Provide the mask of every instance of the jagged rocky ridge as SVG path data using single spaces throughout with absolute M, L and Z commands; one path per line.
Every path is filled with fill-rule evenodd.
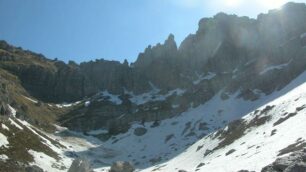
M 129 123 L 135 121 L 149 121 L 165 119 L 185 111 L 191 107 L 195 107 L 208 101 L 220 91 L 223 99 L 227 99 L 229 95 L 240 92 L 237 96 L 247 100 L 257 100 L 261 94 L 269 95 L 274 91 L 279 90 L 304 71 L 306 66 L 305 35 L 306 4 L 287 3 L 281 10 L 273 10 L 266 14 L 259 15 L 257 20 L 220 13 L 212 18 L 204 18 L 199 23 L 199 28 L 197 32 L 188 36 L 178 48 L 172 35 L 162 44 L 148 47 L 144 52 L 140 54 L 137 60 L 129 66 L 125 65 L 125 74 L 131 76 L 124 76 L 120 85 L 117 81 L 111 81 L 112 86 L 103 85 L 100 89 L 105 91 L 88 99 L 93 103 L 88 107 L 80 107 L 60 120 L 68 128 L 86 131 L 101 128 L 101 124 L 105 128 L 116 128 L 115 133 L 124 132 L 129 128 Z M 79 66 L 92 66 L 88 69 L 98 69 L 91 73 L 92 80 L 103 82 L 109 82 L 102 77 L 95 79 L 95 74 L 99 76 L 103 73 L 112 74 L 112 71 L 108 72 L 105 67 L 99 68 L 103 62 L 99 61 L 82 64 Z M 134 99 L 141 99 L 145 94 L 154 98 L 141 104 Z M 116 97 L 120 100 L 116 102 L 107 101 L 106 97 Z M 72 114 L 83 114 L 78 119 Z M 113 75 L 115 79 L 122 78 L 118 75 Z M 175 94 L 177 89 L 181 90 L 180 94 Z M 179 107 L 172 109 L 172 104 Z M 116 70 L 118 74 L 122 70 Z
M 273 10 L 266 14 L 259 15 L 257 19 L 253 19 L 220 13 L 212 18 L 204 18 L 199 23 L 199 28 L 197 32 L 188 36 L 179 47 L 175 44 L 174 36 L 170 35 L 164 43 L 148 47 L 144 52 L 139 54 L 138 58 L 134 63 L 99 60 L 77 64 L 71 61 L 67 64 L 55 59 L 51 60 L 41 55 L 12 46 L 2 41 L 0 45 L 0 93 L 1 97 L 0 110 L 1 114 L 5 116 L 10 114 L 9 104 L 17 111 L 17 117 L 30 123 L 42 130 L 55 130 L 52 124 L 56 123 L 75 131 L 82 131 L 84 135 L 76 135 L 89 140 L 92 136 L 104 141 L 94 146 L 87 146 L 88 150 L 76 150 L 72 148 L 64 148 L 56 153 L 61 155 L 63 159 L 87 155 L 96 170 L 110 165 L 113 161 L 122 160 L 133 161 L 137 168 L 144 169 L 154 165 L 154 169 L 161 170 L 165 168 L 161 164 L 181 153 L 189 146 L 210 133 L 223 127 L 230 123 L 229 128 L 241 124 L 242 120 L 229 123 L 243 116 L 262 105 L 269 102 L 275 93 L 282 89 L 306 70 L 306 4 L 287 3 L 281 10 Z M 59 160 L 55 169 L 59 171 L 64 171 L 68 168 L 67 161 L 62 165 Z M 65 143 L 66 131 L 53 137 Z M 136 147 L 132 147 L 128 150 L 123 149 L 126 145 L 137 142 Z M 153 147 L 148 146 L 149 142 L 159 146 L 160 153 Z M 181 134 L 173 133 L 164 133 L 165 127 L 169 131 L 177 130 Z M 258 125 L 241 125 L 244 130 Z M 26 167 L 30 160 L 21 163 L 21 169 Z M 236 150 L 227 150 L 226 155 L 230 156 Z M 79 101 L 71 104 L 55 104 L 55 103 Z M 153 133 L 163 133 L 156 138 Z M 219 132 L 220 136 L 231 134 Z M 45 152 L 48 156 L 52 157 L 53 153 Z M 239 110 L 232 109 L 239 104 Z M 7 127 L 12 128 L 9 123 L 4 123 Z M 12 167 L 10 163 L 6 168 Z
M 210 72 L 214 72 L 225 77 L 236 70 L 244 70 L 244 76 L 239 76 L 228 85 L 229 89 L 237 89 L 234 85 L 249 76 L 255 74 L 256 71 L 260 71 L 264 64 L 284 64 L 290 62 L 303 61 L 303 47 L 305 43 L 305 37 L 300 37 L 305 31 L 306 8 L 304 4 L 289 3 L 280 10 L 272 10 L 267 14 L 260 14 L 257 19 L 253 19 L 220 13 L 211 18 L 204 18 L 199 23 L 199 28 L 197 32 L 188 36 L 178 48 L 172 34 L 163 44 L 148 47 L 144 52 L 140 53 L 136 61 L 130 65 L 126 62 L 122 64 L 115 61 L 98 60 L 84 63 L 78 65 L 72 62 L 68 64 L 55 60 L 48 60 L 44 56 L 10 46 L 4 42 L 0 43 L 1 50 L 1 67 L 17 75 L 26 89 L 34 96 L 45 101 L 66 102 L 78 100 L 94 94 L 99 90 L 107 90 L 114 94 L 122 94 L 126 90 L 139 94 L 151 90 L 150 83 L 163 90 L 169 90 L 177 88 L 187 88 L 193 85 L 190 81 L 195 79 L 200 75 Z M 258 83 L 264 83 L 266 78 L 254 79 L 253 83 L 244 84 L 245 89 L 257 87 L 267 93 L 269 93 L 280 85 L 272 85 L 268 88 L 263 88 Z M 291 78 L 304 66 L 296 66 L 296 71 L 291 72 L 293 76 L 287 76 Z M 17 61 L 23 63 L 13 63 Z M 249 62 L 249 66 L 245 66 Z

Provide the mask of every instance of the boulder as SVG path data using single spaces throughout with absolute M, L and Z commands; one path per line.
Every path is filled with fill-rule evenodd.
M 80 158 L 76 159 L 72 162 L 72 164 L 69 169 L 68 172 L 93 172 L 93 171 L 90 166 L 90 164 L 87 160 L 83 159 L 78 159 Z
M 131 163 L 123 161 L 118 161 L 114 163 L 113 163 L 109 172 L 133 172 L 135 170 Z
M 6 116 L 10 115 L 10 111 L 8 107 L 8 106 L 3 103 L 0 103 L 0 116 L 3 115 L 1 116 Z
M 304 162 L 301 162 L 294 164 L 288 167 L 284 172 L 305 172 L 306 170 L 306 163 Z
M 42 169 L 39 167 L 35 165 L 31 166 L 29 166 L 25 168 L 25 172 L 44 172 L 43 169 Z
M 306 170 L 306 154 L 305 150 L 301 150 L 291 153 L 290 155 L 276 159 L 273 163 L 263 168 L 261 172 L 280 172 L 278 171 L 287 172 L 305 172 Z
M 137 136 L 143 136 L 145 133 L 146 135 L 147 129 L 142 127 L 139 127 L 134 130 L 134 134 Z
M 228 151 L 225 155 L 227 156 L 235 152 L 237 150 L 234 149 L 232 149 Z

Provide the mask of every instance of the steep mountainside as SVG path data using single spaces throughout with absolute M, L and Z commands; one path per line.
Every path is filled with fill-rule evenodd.
M 39 167 L 48 171 L 66 171 L 74 158 L 81 157 L 88 159 L 95 171 L 107 171 L 112 163 L 118 160 L 132 161 L 138 171 L 176 171 L 180 170 L 193 171 L 207 171 L 236 172 L 240 170 L 259 171 L 263 168 L 274 168 L 270 163 L 281 164 L 282 168 L 288 168 L 297 161 L 288 161 L 274 162 L 275 159 L 290 156 L 292 152 L 301 151 L 306 145 L 305 127 L 304 123 L 306 115 L 305 93 L 306 87 L 306 74 L 304 71 L 300 76 L 293 80 L 286 87 L 267 96 L 262 94 L 256 101 L 246 101 L 242 98 L 237 98 L 238 93 L 225 100 L 222 99 L 220 93 L 206 103 L 197 107 L 189 109 L 180 115 L 157 122 L 131 123 L 131 127 L 126 133 L 113 136 L 105 141 L 99 140 L 100 136 L 108 132 L 104 130 L 96 130 L 85 133 L 77 133 L 57 126 L 57 132 L 50 134 L 44 132 L 24 121 L 14 117 L 14 109 L 10 108 L 10 116 L 1 122 L 1 138 L 0 161 L 2 169 L 16 168 L 21 169 Z M 28 136 L 25 141 L 20 135 Z M 14 160 L 20 162 L 14 165 Z M 299 161 L 303 157 L 296 157 Z
M 136 62 L 125 68 L 126 72 L 119 86 L 115 86 L 119 83 L 110 79 L 97 82 L 111 82 L 104 85 L 99 93 L 87 99 L 92 103 L 88 106 L 79 106 L 59 120 L 61 124 L 75 130 L 87 131 L 100 128 L 107 129 L 115 129 L 114 133 L 126 132 L 131 121 L 156 121 L 165 119 L 181 113 L 192 107 L 196 107 L 206 102 L 219 93 L 224 100 L 237 93 L 236 97 L 254 101 L 258 99 L 261 94 L 268 95 L 282 88 L 306 69 L 306 62 L 305 36 L 306 28 L 306 4 L 289 3 L 280 10 L 274 10 L 266 14 L 259 15 L 257 20 L 221 13 L 211 18 L 202 19 L 199 24 L 199 29 L 196 34 L 188 36 L 179 48 L 175 45 L 173 34 L 163 44 L 159 44 L 153 47 L 149 46 L 144 53 L 140 54 Z M 103 62 L 98 61 L 80 65 L 92 65 L 91 69 L 96 72 L 93 76 L 98 75 L 102 77 L 108 68 L 101 67 Z M 122 71 L 118 69 L 116 74 L 113 74 L 115 80 L 122 77 L 116 75 Z M 135 86 L 141 82 L 142 87 L 134 91 Z M 272 33 L 270 28 L 274 28 L 276 23 L 278 27 Z M 128 82 L 133 82 L 133 86 L 129 86 Z M 133 77 L 137 78 L 135 83 Z
M 148 47 L 140 54 L 134 63 L 98 60 L 77 64 L 72 61 L 65 63 L 56 59 L 50 60 L 42 55 L 15 47 L 3 41 L 0 42 L 0 171 L 6 171 L 13 168 L 22 172 L 28 170 L 67 171 L 74 158 L 86 158 L 95 171 L 107 171 L 113 162 L 120 160 L 131 161 L 138 171 L 205 171 L 236 172 L 240 170 L 259 171 L 272 172 L 279 162 L 286 161 L 287 165 L 281 164 L 282 168 L 295 168 L 297 161 L 287 161 L 285 156 L 291 158 L 292 152 L 296 152 L 294 156 L 303 156 L 303 149 L 306 145 L 305 125 L 306 93 L 306 5 L 299 3 L 289 3 L 277 10 L 272 10 L 253 19 L 220 13 L 211 18 L 203 18 L 199 23 L 199 28 L 195 34 L 191 34 L 178 46 L 175 41 L 174 35 L 170 34 L 163 44 Z M 299 158 L 298 165 L 305 163 L 304 159 Z M 78 159 L 74 164 L 83 161 Z
M 306 146 L 306 135 L 304 122 L 306 117 L 306 93 L 305 95 L 306 86 L 305 82 L 306 78 L 306 73 L 304 73 L 282 90 L 274 93 L 268 98 L 272 101 L 257 108 L 249 113 L 241 119 L 233 121 L 229 125 L 222 129 L 212 133 L 202 138 L 194 144 L 174 158 L 144 170 L 142 171 L 177 171 L 180 169 L 190 171 L 211 171 L 218 172 L 231 171 L 236 172 L 240 170 L 259 171 L 264 167 L 272 163 L 275 159 L 296 151 L 303 150 Z M 174 145 L 182 142 L 172 141 Z M 176 131 L 173 138 L 177 137 Z M 306 170 L 305 165 L 302 169 Z

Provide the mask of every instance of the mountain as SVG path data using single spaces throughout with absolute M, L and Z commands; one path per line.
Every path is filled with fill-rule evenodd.
M 197 32 L 186 37 L 180 45 L 176 44 L 174 35 L 170 34 L 164 43 L 146 47 L 134 63 L 111 61 L 100 59 L 78 64 L 72 61 L 65 63 L 56 59 L 51 60 L 42 55 L 10 45 L 3 40 L 0 44 L 0 171 L 9 171 L 14 168 L 18 171 L 67 171 L 72 163 L 70 171 L 79 168 L 90 172 L 90 166 L 96 171 L 107 171 L 115 161 L 130 161 L 138 171 L 214 171 L 218 172 L 259 171 L 268 172 L 300 169 L 306 171 L 305 158 L 306 136 L 303 121 L 305 121 L 306 75 L 306 5 L 302 3 L 288 3 L 279 10 L 271 10 L 266 14 L 261 14 L 255 19 L 220 13 L 211 18 L 200 19 Z M 120 164 L 129 164 L 116 162 L 114 166 Z
M 102 88 L 100 93 L 88 99 L 92 102 L 90 107 L 81 107 L 59 120 L 63 125 L 73 129 L 85 131 L 101 128 L 101 122 L 106 130 L 111 125 L 116 125 L 117 132 L 126 131 L 128 123 L 135 121 L 143 121 L 162 120 L 183 112 L 190 108 L 204 103 L 220 92 L 225 100 L 230 95 L 240 92 L 237 96 L 247 100 L 257 100 L 260 94 L 268 95 L 275 91 L 279 90 L 304 71 L 306 64 L 304 42 L 305 37 L 301 36 L 305 33 L 306 5 L 289 3 L 280 10 L 274 10 L 266 14 L 259 15 L 257 20 L 220 13 L 212 18 L 204 18 L 199 23 L 199 28 L 196 34 L 189 35 L 182 43 L 178 49 L 172 35 L 162 44 L 146 48 L 145 53 L 140 53 L 139 58 L 126 69 L 135 74 L 124 76 L 130 82 L 134 81 L 133 77 L 138 78 L 134 84 L 141 85 L 143 89 L 135 89 L 124 84 L 115 87 L 118 82 L 111 80 L 113 85 L 118 91 L 111 86 Z M 106 97 L 116 97 L 120 99 L 121 103 L 109 101 L 101 101 Z M 277 23 L 280 34 L 270 33 L 276 22 Z M 125 114 L 118 122 L 115 117 L 121 117 Z M 108 68 L 99 68 L 97 63 L 97 69 L 105 70 Z M 179 108 L 174 108 L 170 106 L 175 104 Z M 122 78 L 114 74 L 115 79 Z M 80 114 L 81 118 L 77 118 L 75 114 Z M 100 75 L 105 72 L 94 72 Z M 289 17 L 295 21 L 288 21 Z M 181 92 L 175 96 L 177 91 Z

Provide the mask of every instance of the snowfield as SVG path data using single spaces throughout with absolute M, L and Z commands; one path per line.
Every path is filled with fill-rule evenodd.
M 291 91 L 263 106 L 259 108 L 257 112 L 261 111 L 267 107 L 273 107 L 267 114 L 263 114 L 263 116 L 268 116 L 272 118 L 260 126 L 249 128 L 245 131 L 242 136 L 235 140 L 230 144 L 214 151 L 213 151 L 205 156 L 206 152 L 215 149 L 222 139 L 212 137 L 217 134 L 215 133 L 211 134 L 203 138 L 176 157 L 168 161 L 140 171 L 146 172 L 149 171 L 166 171 L 168 172 L 177 171 L 181 169 L 188 171 L 194 171 L 198 169 L 201 171 L 228 172 L 236 172 L 240 170 L 260 171 L 265 166 L 273 162 L 281 153 L 286 148 L 290 145 L 305 143 L 306 139 L 306 128 L 305 124 L 306 116 L 306 83 L 303 84 L 295 88 Z M 255 118 L 257 114 L 252 112 L 243 117 L 243 121 L 248 122 Z M 306 79 L 306 73 L 304 73 L 286 88 L 294 86 L 301 80 Z M 228 130 L 227 126 L 224 130 Z

